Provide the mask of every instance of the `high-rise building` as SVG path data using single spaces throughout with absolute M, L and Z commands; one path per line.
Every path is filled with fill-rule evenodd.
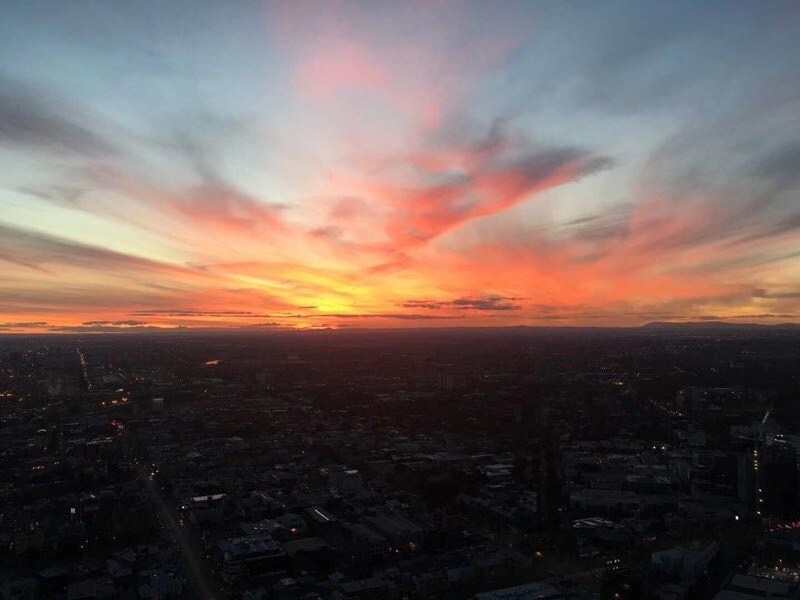
M 794 448 L 788 444 L 779 442 L 763 446 L 758 453 L 758 469 L 757 508 L 763 516 L 782 517 L 793 516 L 797 509 L 797 489 L 798 481 L 796 455 Z

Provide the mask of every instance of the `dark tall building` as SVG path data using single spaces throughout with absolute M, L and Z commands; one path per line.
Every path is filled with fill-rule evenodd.
M 748 510 L 756 510 L 757 472 L 756 466 L 758 463 L 758 454 L 751 444 L 739 451 L 736 456 L 737 460 L 737 497 L 746 504 Z
M 798 480 L 795 448 L 787 444 L 778 442 L 769 445 L 763 446 L 758 453 L 758 489 L 757 494 L 758 508 L 763 516 L 786 517 L 794 515 L 797 507 L 797 490 Z

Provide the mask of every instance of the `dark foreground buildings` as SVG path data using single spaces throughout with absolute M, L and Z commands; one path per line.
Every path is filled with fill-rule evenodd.
M 662 327 L 621 330 L 469 330 L 258 335 L 210 334 L 0 338 L 0 598 L 152 598 L 377 599 L 712 598 L 798 598 L 800 543 L 798 488 L 800 334 L 794 328 Z

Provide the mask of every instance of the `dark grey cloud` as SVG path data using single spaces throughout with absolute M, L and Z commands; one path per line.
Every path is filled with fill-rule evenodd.
M 563 244 L 569 246 L 572 250 L 572 261 L 576 263 L 586 263 L 601 259 L 609 253 L 624 244 L 631 232 L 631 219 L 635 205 L 628 203 L 611 206 L 603 212 L 585 216 L 565 223 L 554 232 L 553 240 L 544 245 L 558 247 Z
M 59 184 L 37 186 L 24 185 L 10 188 L 14 191 L 56 204 L 63 204 L 69 206 L 73 206 L 77 205 L 80 199 L 88 190 L 84 187 L 59 183 Z
M 231 140 L 247 136 L 255 138 L 254 125 L 249 118 L 224 115 L 205 110 L 187 111 L 172 123 L 145 122 L 138 131 L 116 129 L 120 144 L 113 142 L 100 125 L 102 120 L 88 108 L 21 83 L 7 81 L 0 76 L 0 143 L 12 147 L 74 155 L 87 160 L 67 171 L 51 171 L 58 176 L 54 181 L 8 185 L 11 189 L 53 203 L 107 216 L 162 234 L 167 230 L 175 235 L 174 220 L 202 227 L 215 226 L 245 230 L 273 229 L 281 227 L 281 213 L 285 206 L 253 195 L 232 182 L 220 167 L 226 150 L 237 145 Z M 164 185 L 158 164 L 141 158 L 155 153 L 166 165 L 178 160 L 193 172 L 193 181 L 178 185 Z M 138 203 L 164 215 L 159 219 L 145 219 L 132 208 Z M 127 196 L 129 203 L 108 202 L 106 192 Z
M 726 95 L 733 95 L 765 74 L 765 66 L 777 69 L 791 65 L 790 48 L 796 46 L 796 32 L 783 24 L 795 18 L 791 2 L 764 3 L 745 0 L 734 3 L 676 1 L 670 2 L 612 2 L 589 6 L 578 12 L 568 3 L 544 4 L 539 11 L 549 26 L 532 40 L 531 51 L 547 52 L 548 61 L 531 74 L 530 106 L 533 110 L 555 96 L 566 103 L 573 103 L 582 109 L 619 115 L 641 114 L 676 107 L 698 110 L 713 110 Z
M 135 320 L 118 320 L 114 321 L 104 320 L 95 320 L 91 321 L 86 321 L 82 323 L 82 326 L 86 326 L 90 327 L 95 326 L 104 326 L 127 327 L 135 327 L 148 325 L 147 322 Z
M 12 81 L 0 76 L 0 144 L 7 146 L 74 154 L 92 158 L 107 157 L 118 152 L 117 148 L 102 135 L 68 115 L 61 101 L 49 98 L 46 92 L 33 89 L 26 84 Z
M 754 176 L 765 179 L 781 188 L 789 188 L 800 187 L 800 141 L 793 141 L 771 151 L 765 156 L 754 164 L 751 171 Z
M 440 300 L 408 300 L 401 305 L 406 308 L 418 308 L 434 310 L 438 309 L 451 308 L 466 310 L 497 311 L 512 311 L 521 309 L 521 305 L 514 303 L 519 298 L 508 297 L 497 295 L 490 295 L 486 296 L 470 298 L 464 297 L 444 301 Z
M 323 318 L 350 319 L 388 319 L 411 320 L 450 320 L 463 318 L 458 315 L 451 315 L 443 316 L 427 314 L 413 313 L 364 313 L 360 314 L 354 313 L 324 313 L 316 316 Z
M 585 148 L 571 146 L 534 149 L 528 156 L 511 165 L 513 172 L 524 175 L 530 185 L 535 184 L 544 180 L 566 167 L 574 166 L 574 178 L 576 179 L 612 168 L 616 163 L 611 157 L 594 155 L 591 151 Z
M 796 299 L 800 298 L 800 285 L 797 291 L 779 292 L 771 292 L 765 289 L 757 289 L 753 291 L 752 296 L 758 298 L 781 299 Z
M 151 325 L 147 325 L 129 326 L 97 323 L 89 325 L 70 325 L 52 326 L 48 328 L 49 331 L 61 333 L 103 333 L 126 332 L 130 333 L 141 332 L 155 332 L 160 331 L 183 330 L 181 327 L 168 328 Z
M 411 163 L 425 169 L 428 176 L 438 177 L 434 182 L 444 187 L 469 188 L 477 177 L 484 177 L 507 173 L 516 175 L 523 189 L 539 183 L 566 167 L 572 167 L 575 179 L 612 168 L 616 163 L 612 157 L 597 152 L 590 148 L 569 144 L 547 144 L 534 142 L 525 130 L 516 128 L 511 117 L 496 117 L 486 131 L 462 115 L 455 115 L 440 128 L 432 133 L 428 142 L 433 156 L 440 151 L 446 153 L 454 147 L 470 157 L 466 162 L 475 163 L 464 172 L 453 172 L 444 166 L 432 167 L 418 157 L 412 157 Z
M 722 241 L 742 245 L 791 233 L 798 229 L 797 196 L 800 191 L 800 120 L 796 117 L 800 104 L 800 82 L 794 74 L 776 72 L 773 80 L 763 79 L 754 88 L 735 94 L 722 95 L 705 110 L 692 113 L 675 133 L 654 149 L 643 172 L 643 182 L 672 203 L 675 217 L 684 220 L 684 226 L 669 238 L 653 235 L 654 246 L 669 249 L 690 248 L 710 242 Z M 731 85 L 742 85 L 739 77 L 732 79 Z
M 736 235 L 736 243 L 748 243 L 761 240 L 770 240 L 782 236 L 800 231 L 800 212 L 791 214 L 776 222 L 767 223 L 763 223 L 753 226 L 747 231 L 741 235 Z
M 179 309 L 159 309 L 136 311 L 132 312 L 130 316 L 144 316 L 148 317 L 159 316 L 182 317 L 225 317 L 248 318 L 273 318 L 281 316 L 261 313 L 256 313 L 249 311 L 225 310 L 221 311 L 213 311 L 186 309 Z
M 84 314 L 90 311 L 101 316 L 110 312 L 118 313 L 120 307 L 139 306 L 156 306 L 162 304 L 165 300 L 163 295 L 107 285 L 98 285 L 59 280 L 57 284 L 45 287 L 11 284 L 1 280 L 6 286 L 0 285 L 0 313 L 9 313 L 68 314 L 77 312 Z
M 0 260 L 46 272 L 52 265 L 68 265 L 94 269 L 154 270 L 165 271 L 185 270 L 167 264 L 99 247 L 73 241 L 0 223 Z

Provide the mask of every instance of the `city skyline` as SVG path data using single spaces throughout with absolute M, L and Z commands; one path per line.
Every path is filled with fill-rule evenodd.
M 562 325 L 639 325 L 652 321 L 796 322 L 800 313 L 800 71 L 800 6 L 795 2 L 492 3 L 488 2 L 330 3 L 254 2 L 6 3 L 0 33 L 0 332 L 123 331 L 158 327 L 284 329 L 295 328 Z

